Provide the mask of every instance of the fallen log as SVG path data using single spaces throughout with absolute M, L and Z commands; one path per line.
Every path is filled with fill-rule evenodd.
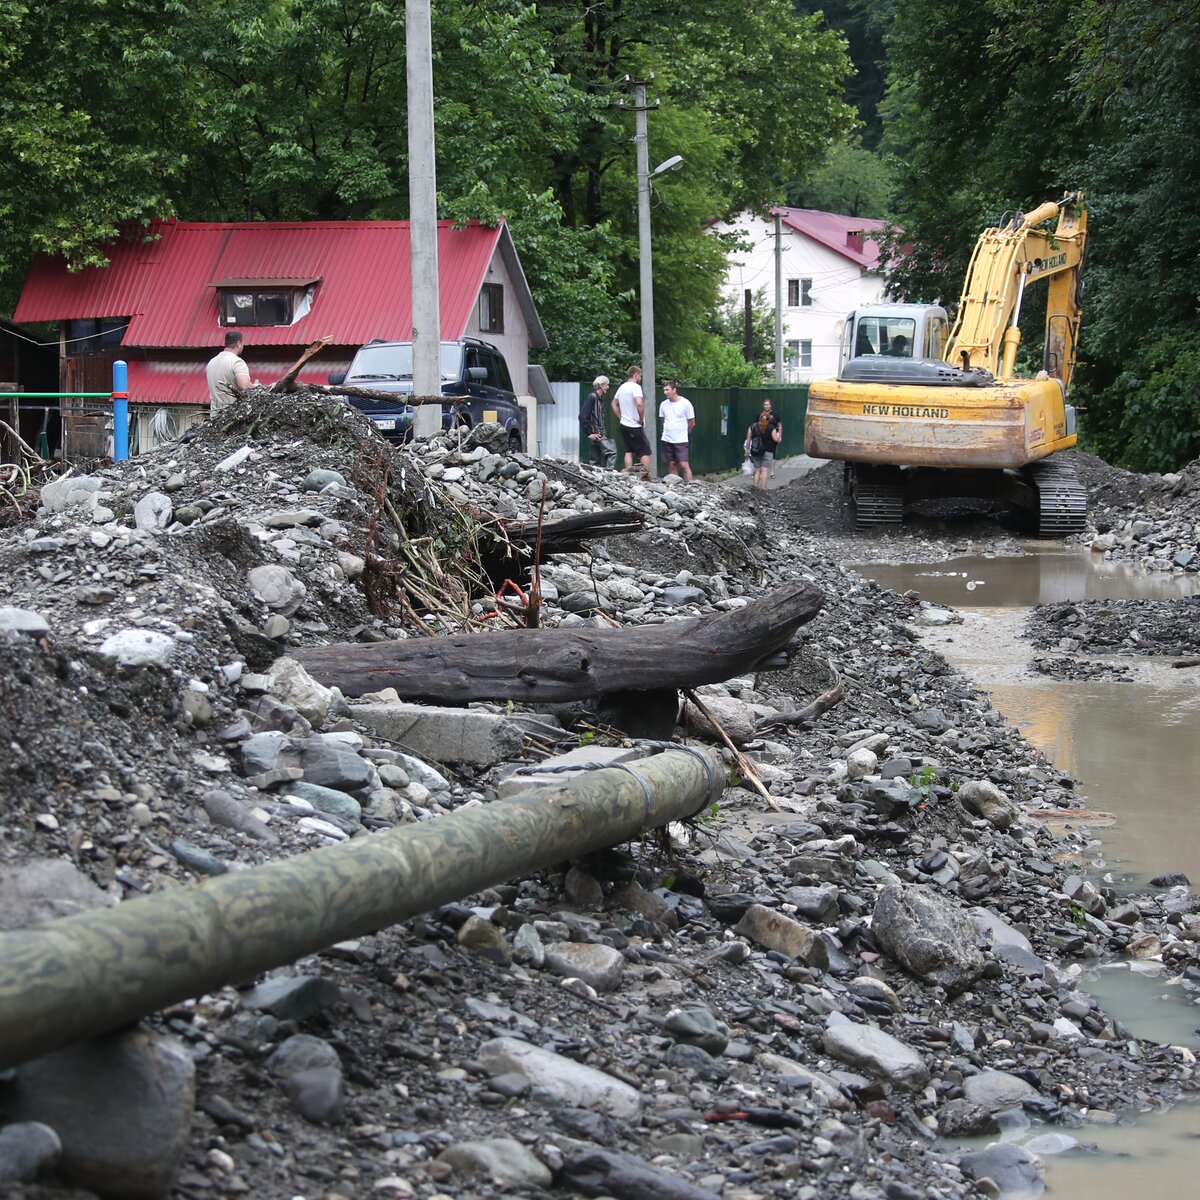
M 716 802 L 725 786 L 725 768 L 714 752 L 670 750 L 622 766 L 594 770 L 555 787 L 530 791 L 419 824 L 404 825 L 252 869 L 228 873 L 194 887 L 174 888 L 52 922 L 44 927 L 0 933 L 0 1071 L 74 1041 L 110 1031 L 158 1009 L 228 984 L 241 984 L 266 971 L 351 937 L 365 935 L 498 883 L 640 837 L 644 831 L 692 817 Z
M 329 385 L 312 383 L 304 385 L 310 390 L 316 393 L 329 396 L 353 396 L 366 399 L 383 401 L 393 405 L 409 405 L 418 406 L 437 403 L 449 405 L 466 405 L 468 397 L 443 395 L 423 396 L 416 396 L 409 393 L 368 388 L 352 385 Z
M 573 553 L 581 551 L 588 540 L 639 532 L 644 526 L 645 518 L 643 514 L 631 510 L 607 509 L 567 517 L 542 524 L 540 528 L 542 550 L 544 554 Z M 535 521 L 503 521 L 503 527 L 508 539 L 524 545 L 531 545 L 539 536 L 539 524 Z
M 510 700 L 533 703 L 581 700 L 613 692 L 639 692 L 720 682 L 753 669 L 785 647 L 799 626 L 813 618 L 823 605 L 823 593 L 806 583 L 793 583 L 737 610 L 659 624 L 607 629 L 515 629 L 485 633 L 362 644 L 340 643 L 297 650 L 295 655 L 314 678 L 352 698 L 391 687 L 402 699 L 457 704 L 480 700 Z
M 535 521 L 484 521 L 483 528 L 491 537 L 480 548 L 480 562 L 484 572 L 498 591 L 506 580 L 523 583 L 528 579 L 534 559 L 534 549 L 539 547 L 539 564 L 555 554 L 577 553 L 585 549 L 588 540 L 637 532 L 644 528 L 644 515 L 629 510 L 609 509 L 565 518 L 540 525 Z

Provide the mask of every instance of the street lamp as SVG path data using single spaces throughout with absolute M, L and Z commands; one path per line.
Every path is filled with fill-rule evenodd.
M 651 179 L 683 165 L 682 155 L 673 155 L 651 171 L 649 167 L 645 83 L 635 82 L 636 133 L 635 138 L 637 171 L 642 370 L 643 376 L 642 385 L 645 407 L 645 432 L 650 444 L 650 471 L 652 477 L 657 475 L 655 356 L 650 205 Z

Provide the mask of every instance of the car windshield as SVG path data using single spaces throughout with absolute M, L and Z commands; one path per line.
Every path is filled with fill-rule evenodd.
M 361 347 L 355 356 L 346 380 L 407 380 L 412 378 L 413 370 L 412 343 L 380 343 Z M 457 343 L 443 342 L 440 349 L 440 370 L 442 380 L 453 380 L 458 379 L 461 348 Z

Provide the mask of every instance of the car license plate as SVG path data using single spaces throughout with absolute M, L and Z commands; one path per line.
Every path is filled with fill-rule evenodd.
M 486 423 L 494 423 L 498 422 L 498 414 L 496 410 L 484 410 L 482 414 L 482 420 Z
M 371 418 L 374 425 L 381 430 L 394 430 L 396 426 L 396 420 L 393 418 Z

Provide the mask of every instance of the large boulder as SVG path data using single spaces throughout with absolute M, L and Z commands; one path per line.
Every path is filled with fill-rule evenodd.
M 1006 831 L 1021 815 L 1020 809 L 994 784 L 987 780 L 965 782 L 958 790 L 957 799 L 966 811 L 989 822 L 995 828 Z
M 977 946 L 975 927 L 966 913 L 955 908 L 946 900 L 920 887 L 900 884 L 886 887 L 880 893 L 873 915 L 873 930 L 880 947 L 894 960 L 913 975 L 941 986 L 953 993 L 963 991 L 978 979 L 984 968 L 984 958 Z
M 58 1170 L 65 1181 L 98 1194 L 130 1200 L 164 1200 L 172 1188 L 188 1151 L 195 1094 L 195 1066 L 189 1053 L 174 1040 L 137 1030 L 86 1041 L 21 1065 L 4 1098 L 5 1117 L 20 1122 L 36 1122 L 52 1128 L 62 1145 Z

